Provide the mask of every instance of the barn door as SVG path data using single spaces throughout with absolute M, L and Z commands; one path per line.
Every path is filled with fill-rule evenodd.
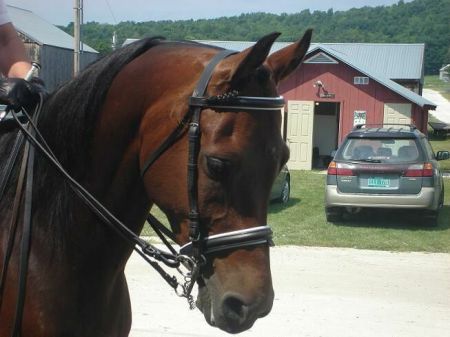
M 411 124 L 411 111 L 412 107 L 411 104 L 401 103 L 385 103 L 384 108 L 384 121 L 383 119 L 384 124 Z
M 287 130 L 287 141 L 290 151 L 290 158 L 288 164 L 289 168 L 295 170 L 310 170 L 312 167 L 312 150 L 313 132 L 314 110 L 314 101 L 298 101 L 288 100 L 288 107 Z

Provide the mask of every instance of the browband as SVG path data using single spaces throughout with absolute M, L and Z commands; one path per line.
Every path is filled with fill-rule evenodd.
M 223 98 L 221 96 L 201 97 L 196 97 L 192 96 L 189 102 L 190 106 L 206 108 L 212 108 L 230 110 L 258 110 L 277 111 L 282 109 L 285 105 L 285 101 L 282 96 L 274 97 L 264 97 L 242 96 L 234 96 Z

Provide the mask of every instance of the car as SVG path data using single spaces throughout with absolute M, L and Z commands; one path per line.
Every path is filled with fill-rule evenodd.
M 413 125 L 358 125 L 347 135 L 342 144 L 334 154 L 334 158 L 328 165 L 325 195 L 325 210 L 327 221 L 332 222 L 337 222 L 341 220 L 345 210 L 353 211 L 365 208 L 414 209 L 420 210 L 422 219 L 431 224 L 436 225 L 439 213 L 444 203 L 444 184 L 438 161 L 450 158 L 449 151 L 439 151 L 435 154 L 426 136 Z
M 288 202 L 290 198 L 290 173 L 288 167 L 284 165 L 274 182 L 271 190 L 270 199 L 272 201 L 276 201 L 280 202 L 284 204 Z

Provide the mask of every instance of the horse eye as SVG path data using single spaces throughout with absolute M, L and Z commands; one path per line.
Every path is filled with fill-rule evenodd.
M 207 157 L 207 167 L 208 173 L 212 179 L 219 180 L 223 179 L 228 175 L 230 164 L 230 162 L 226 160 L 217 158 L 215 157 Z

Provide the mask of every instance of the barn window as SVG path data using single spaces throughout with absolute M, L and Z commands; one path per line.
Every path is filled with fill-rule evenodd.
M 357 85 L 368 85 L 369 83 L 369 79 L 368 77 L 356 76 L 354 78 L 354 84 Z

